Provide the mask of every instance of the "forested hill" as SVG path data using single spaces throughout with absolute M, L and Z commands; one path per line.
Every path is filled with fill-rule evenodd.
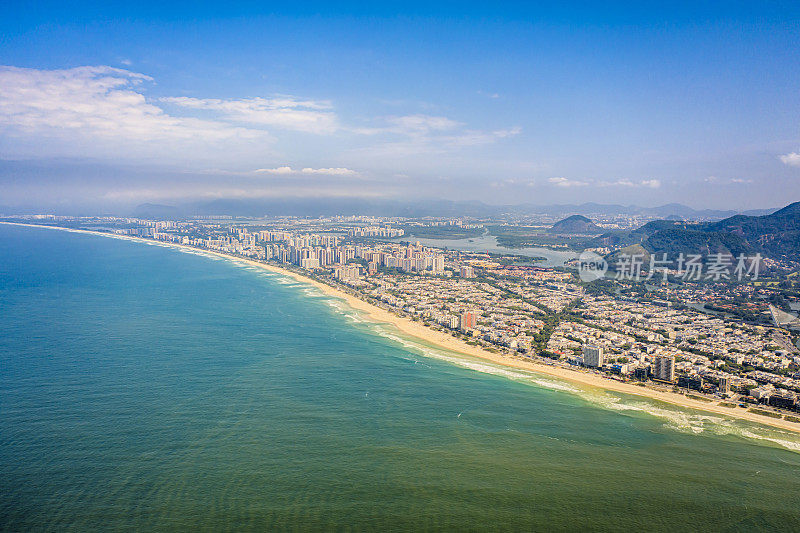
M 708 230 L 727 233 L 739 236 L 754 248 L 773 256 L 800 256 L 800 202 L 795 202 L 771 214 L 762 216 L 755 216 L 737 215 L 708 225 Z
M 559 234 L 573 234 L 592 235 L 602 233 L 603 229 L 595 224 L 591 219 L 581 215 L 573 215 L 555 223 L 552 227 L 548 229 L 548 233 Z
M 760 216 L 737 215 L 714 223 L 695 224 L 664 220 L 651 222 L 631 231 L 610 232 L 602 235 L 590 242 L 588 246 L 623 246 L 640 245 L 649 253 L 668 253 L 670 257 L 675 257 L 681 253 L 706 255 L 720 253 L 734 255 L 760 253 L 765 256 L 776 258 L 786 257 L 800 260 L 800 202 L 796 202 L 771 214 Z

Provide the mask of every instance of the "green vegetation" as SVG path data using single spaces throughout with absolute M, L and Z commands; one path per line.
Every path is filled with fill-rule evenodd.
M 752 408 L 748 409 L 748 413 L 749 412 L 760 415 L 767 416 L 773 418 L 779 418 L 777 419 L 783 418 L 781 414 L 756 408 Z
M 547 232 L 551 234 L 569 234 L 596 235 L 602 233 L 603 229 L 595 224 L 591 219 L 581 215 L 573 215 L 555 223 Z
M 546 350 L 543 350 L 539 352 L 540 356 L 556 360 L 558 360 L 562 357 L 560 355 L 550 351 Z
M 796 257 L 800 252 L 800 202 L 796 202 L 770 215 L 760 216 L 737 215 L 715 223 L 691 224 L 678 221 L 659 220 L 648 223 L 633 231 L 615 231 L 606 233 L 588 242 L 587 247 L 611 246 L 615 247 L 640 246 L 648 254 L 666 254 L 674 262 L 680 254 L 699 254 L 705 257 L 717 253 L 730 254 L 737 257 L 741 254 L 752 255 L 757 252 L 770 257 Z
M 706 402 L 710 402 L 714 401 L 712 399 L 701 396 L 690 394 L 688 394 L 685 396 L 691 399 Z

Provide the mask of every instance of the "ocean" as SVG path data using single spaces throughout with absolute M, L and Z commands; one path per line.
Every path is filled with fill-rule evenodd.
M 390 326 L 368 322 L 342 302 L 288 278 L 230 260 L 158 245 L 48 229 L 0 225 L 0 531 L 174 530 L 633 530 L 797 530 L 800 525 L 800 440 L 792 434 L 631 397 L 594 390 L 434 349 L 404 336 Z

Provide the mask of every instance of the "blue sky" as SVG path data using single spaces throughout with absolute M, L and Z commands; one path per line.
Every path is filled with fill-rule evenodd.
M 796 3 L 740 4 L 735 3 L 606 5 L 418 3 L 390 4 L 309 4 L 292 8 L 256 3 L 206 6 L 141 2 L 134 4 L 48 4 L 4 6 L 0 24 L 0 174 L 0 205 L 121 209 L 145 202 L 174 203 L 186 200 L 295 196 L 428 197 L 503 203 L 597 202 L 654 205 L 675 201 L 698 207 L 770 208 L 800 199 L 800 9 Z

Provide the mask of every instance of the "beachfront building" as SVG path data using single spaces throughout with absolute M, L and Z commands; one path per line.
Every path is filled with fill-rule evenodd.
M 653 358 L 652 371 L 653 379 L 666 382 L 674 382 L 675 378 L 675 360 L 674 355 L 670 354 L 666 355 L 655 355 Z
M 592 345 L 584 345 L 582 350 L 584 362 L 585 365 L 594 368 L 599 368 L 603 366 L 604 358 L 603 347 Z

